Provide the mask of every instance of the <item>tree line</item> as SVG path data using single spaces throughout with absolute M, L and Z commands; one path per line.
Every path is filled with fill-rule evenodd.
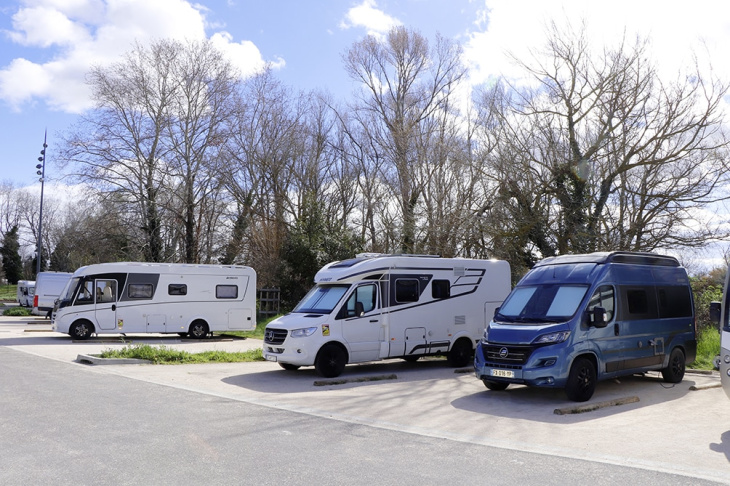
M 349 99 L 338 100 L 322 92 L 301 92 L 283 84 L 269 68 L 245 80 L 209 42 L 157 41 L 150 45 L 137 45 L 115 64 L 94 67 L 87 76 L 95 104 L 64 136 L 57 159 L 87 192 L 43 219 L 49 268 L 69 271 L 89 263 L 119 260 L 246 264 L 256 268 L 261 287 L 279 287 L 289 303 L 298 300 L 324 262 L 351 257 L 358 252 L 401 252 L 509 260 L 516 278 L 539 259 L 558 254 L 610 250 L 683 250 L 726 236 L 710 208 L 727 197 L 728 147 L 723 101 L 729 86 L 696 63 L 669 80 L 660 76 L 645 38 L 597 47 L 589 42 L 584 27 L 569 31 L 552 24 L 544 45 L 529 59 L 513 59 L 524 75 L 521 79 L 495 78 L 471 90 L 460 44 L 440 35 L 431 40 L 406 27 L 395 27 L 382 39 L 369 35 L 343 52 L 343 67 L 357 88 Z M 22 208 L 23 192 L 6 186 L 0 193 L 4 239 L 18 226 L 37 239 L 37 214 Z

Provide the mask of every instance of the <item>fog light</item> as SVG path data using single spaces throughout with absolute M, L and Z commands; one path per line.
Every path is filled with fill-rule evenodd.
M 556 364 L 556 360 L 554 359 L 549 359 L 544 361 L 543 366 L 547 367 L 552 366 Z

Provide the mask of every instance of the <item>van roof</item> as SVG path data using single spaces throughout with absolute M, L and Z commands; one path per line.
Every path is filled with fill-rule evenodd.
M 597 252 L 586 254 L 563 255 L 546 258 L 535 264 L 535 267 L 549 265 L 553 265 L 583 263 L 595 263 L 599 264 L 612 263 L 659 266 L 679 267 L 680 265 L 678 261 L 675 257 L 660 255 L 648 252 L 637 252 L 615 251 L 613 252 Z

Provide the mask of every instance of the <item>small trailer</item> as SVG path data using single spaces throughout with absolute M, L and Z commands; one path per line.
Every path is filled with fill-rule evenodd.
M 241 266 L 121 262 L 99 264 L 83 267 L 74 272 L 56 305 L 52 319 L 52 330 L 67 333 L 76 339 L 86 339 L 93 334 L 132 333 L 173 333 L 194 338 L 203 338 L 215 331 L 242 331 L 256 329 L 256 273 L 251 267 Z
M 471 364 L 474 350 L 495 310 L 510 292 L 510 269 L 507 261 L 467 259 L 414 255 L 359 254 L 353 259 L 329 263 L 315 275 L 315 285 L 292 312 L 269 323 L 266 328 L 263 349 L 265 359 L 276 362 L 285 370 L 295 370 L 302 366 L 314 366 L 319 374 L 326 377 L 336 377 L 343 371 L 346 364 L 393 358 L 415 361 L 424 356 L 445 355 L 453 366 L 461 367 Z

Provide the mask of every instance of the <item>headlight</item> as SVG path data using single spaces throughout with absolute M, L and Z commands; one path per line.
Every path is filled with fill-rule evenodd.
M 561 343 L 567 340 L 570 334 L 570 331 L 561 331 L 545 334 L 540 336 L 533 341 L 533 344 L 554 344 Z
M 309 328 L 304 328 L 292 330 L 291 333 L 291 337 L 305 337 L 310 336 L 315 332 L 316 332 L 318 328 L 316 327 L 307 327 Z

